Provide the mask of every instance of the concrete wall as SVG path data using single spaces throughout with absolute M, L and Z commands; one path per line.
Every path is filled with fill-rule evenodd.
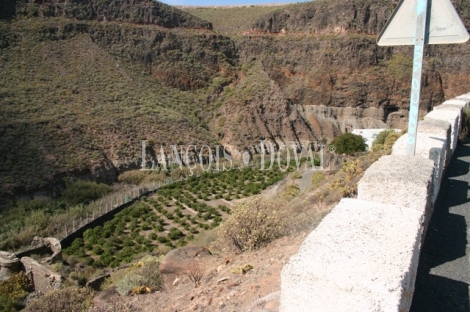
M 416 149 L 416 155 L 412 157 L 406 156 L 407 135 L 402 136 L 393 147 L 392 154 L 381 158 L 367 170 L 358 185 L 358 199 L 343 199 L 305 240 L 296 255 L 292 256 L 283 269 L 281 275 L 281 312 L 375 311 L 408 311 L 412 300 L 421 246 L 446 167 L 457 145 L 462 109 L 470 103 L 470 93 L 448 101 L 436 107 L 419 122 Z

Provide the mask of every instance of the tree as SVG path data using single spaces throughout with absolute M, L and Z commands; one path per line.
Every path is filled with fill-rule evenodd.
M 349 133 L 345 133 L 333 140 L 332 145 L 334 145 L 336 153 L 343 154 L 353 155 L 357 152 L 361 152 L 367 150 L 366 140 L 362 136 Z

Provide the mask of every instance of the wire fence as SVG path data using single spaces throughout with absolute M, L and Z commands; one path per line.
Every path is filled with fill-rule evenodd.
M 75 212 L 70 213 L 73 217 L 69 219 L 59 227 L 59 230 L 56 236 L 61 241 L 78 230 L 86 226 L 91 222 L 102 216 L 107 214 L 140 197 L 155 192 L 160 188 L 168 184 L 184 180 L 186 178 L 179 178 L 177 179 L 169 180 L 166 182 L 156 182 L 138 186 L 126 187 L 120 190 L 104 196 L 98 200 L 93 202 L 86 206 L 81 206 L 81 209 L 75 209 Z

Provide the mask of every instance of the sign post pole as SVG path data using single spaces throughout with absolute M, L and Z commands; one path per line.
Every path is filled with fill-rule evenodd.
M 466 28 L 452 4 L 451 0 L 400 0 L 395 10 L 380 33 L 377 42 L 378 46 L 391 46 L 414 45 L 413 71 L 411 89 L 407 145 L 407 156 L 415 156 L 417 134 L 417 129 L 420 99 L 421 83 L 424 49 L 425 44 L 439 44 L 462 43 L 467 42 L 470 38 L 470 36 Z
M 413 72 L 411 88 L 409 119 L 408 128 L 407 151 L 407 156 L 414 156 L 415 154 L 417 134 L 417 127 L 419 111 L 420 98 L 422 71 L 422 67 L 423 61 L 426 31 L 428 4 L 428 0 L 418 0 L 417 7 L 416 5 L 417 15 L 416 32 L 414 46 L 413 68 Z

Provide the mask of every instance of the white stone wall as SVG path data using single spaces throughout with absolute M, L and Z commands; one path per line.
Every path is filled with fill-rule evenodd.
M 358 185 L 358 199 L 343 199 L 305 240 L 296 255 L 292 256 L 283 269 L 281 275 L 281 312 L 375 311 L 408 311 L 411 304 L 419 259 L 419 252 L 440 186 L 444 171 L 457 145 L 462 109 L 470 104 L 470 92 L 448 101 L 434 108 L 418 125 L 416 152 L 414 157 L 406 156 L 406 135 L 401 137 L 393 146 L 392 155 L 382 157 L 367 170 Z

